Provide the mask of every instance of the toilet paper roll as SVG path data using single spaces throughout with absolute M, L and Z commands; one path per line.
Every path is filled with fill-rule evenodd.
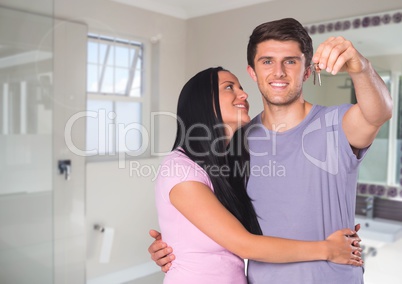
M 102 263 L 108 263 L 110 260 L 111 253 L 113 244 L 114 234 L 114 230 L 113 228 L 105 227 L 103 233 L 103 237 L 101 249 L 100 254 L 99 262 Z

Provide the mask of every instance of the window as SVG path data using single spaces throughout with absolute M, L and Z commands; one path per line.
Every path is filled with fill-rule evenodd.
M 382 126 L 373 143 L 370 150 L 367 154 L 361 165 L 359 173 L 359 182 L 365 184 L 376 184 L 392 186 L 398 186 L 402 185 L 402 137 L 401 133 L 402 119 L 402 87 L 402 77 L 397 74 L 392 75 L 390 72 L 380 72 L 380 75 L 387 84 L 392 93 L 394 105 L 394 109 L 392 118 Z
M 144 43 L 135 41 L 92 34 L 88 34 L 87 57 L 87 142 L 86 149 L 87 155 L 106 158 L 114 158 L 121 157 L 127 154 L 131 156 L 143 156 L 147 154 L 147 138 L 148 120 L 145 114 L 149 113 L 150 97 L 144 82 L 145 65 L 144 54 Z
M 372 183 L 389 184 L 390 182 L 388 179 L 388 165 L 391 159 L 392 161 L 392 151 L 389 145 L 390 141 L 390 121 L 387 121 L 380 129 L 380 130 L 372 144 L 366 156 L 362 162 L 359 172 L 359 181 L 362 182 L 371 184 Z M 379 74 L 387 85 L 390 91 L 391 85 L 391 76 L 390 72 L 380 72 Z M 355 97 L 351 100 L 357 102 Z

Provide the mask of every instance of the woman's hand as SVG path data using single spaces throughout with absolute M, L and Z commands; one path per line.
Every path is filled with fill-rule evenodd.
M 340 264 L 348 264 L 356 266 L 362 266 L 363 262 L 361 258 L 361 249 L 359 244 L 361 240 L 356 233 L 357 232 L 350 229 L 343 229 L 335 232 L 329 236 L 326 240 L 327 245 L 328 249 L 328 261 Z

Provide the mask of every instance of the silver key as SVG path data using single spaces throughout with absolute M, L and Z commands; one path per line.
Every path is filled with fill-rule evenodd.
M 321 74 L 321 69 L 319 67 L 318 63 L 313 63 L 311 66 L 314 78 L 313 76 L 313 84 L 316 85 L 316 79 L 318 76 L 318 82 L 319 86 L 322 86 L 321 77 L 320 72 Z

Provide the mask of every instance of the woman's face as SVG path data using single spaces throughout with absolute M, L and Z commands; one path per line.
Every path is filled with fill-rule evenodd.
M 227 71 L 221 71 L 218 73 L 219 81 L 219 100 L 222 118 L 223 122 L 225 125 L 225 134 L 232 136 L 235 131 L 240 127 L 246 124 L 251 120 L 248 114 L 249 109 L 249 105 L 247 100 L 248 96 L 243 90 L 236 76 L 231 73 Z

